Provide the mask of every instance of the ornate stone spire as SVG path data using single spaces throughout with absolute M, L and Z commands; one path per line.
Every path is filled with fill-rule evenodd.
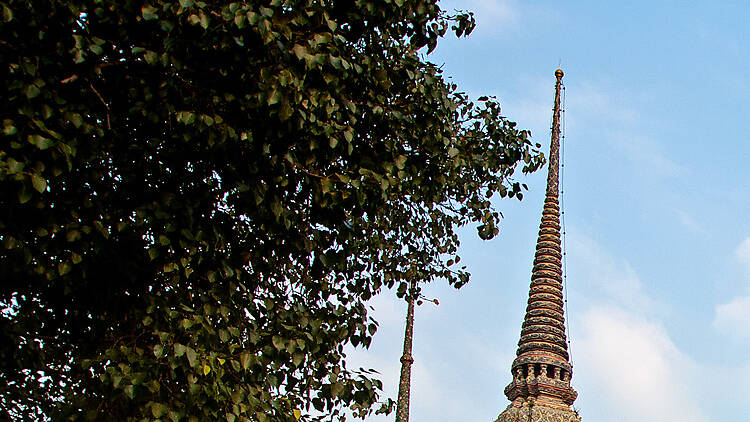
M 560 118 L 561 112 L 560 105 L 563 71 L 559 69 L 555 72 L 556 81 L 550 152 L 546 194 L 536 248 L 529 297 L 516 357 L 511 366 L 513 379 L 504 391 L 511 403 L 506 410 L 501 413 L 496 422 L 539 421 L 553 420 L 561 422 L 579 422 L 580 418 L 570 407 L 578 395 L 570 385 L 572 370 L 567 347 L 564 314 L 560 216 L 558 201 L 559 183 Z

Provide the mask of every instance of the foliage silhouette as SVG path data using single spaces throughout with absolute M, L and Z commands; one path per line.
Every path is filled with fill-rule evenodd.
M 390 409 L 391 401 L 379 399 L 380 383 L 370 371 L 352 370 L 345 366 L 344 345 L 368 346 L 378 324 L 367 315 L 366 301 L 387 286 L 403 295 L 409 280 L 445 279 L 458 287 L 468 281 L 468 272 L 458 266 L 456 228 L 474 222 L 482 239 L 495 236 L 500 215 L 489 202 L 492 195 L 521 197 L 522 186 L 511 178 L 518 166 L 527 172 L 537 169 L 544 159 L 525 132 L 501 116 L 499 104 L 487 97 L 473 103 L 423 57 L 449 29 L 462 37 L 475 27 L 471 13 L 446 14 L 434 1 L 412 0 L 337 2 L 302 0 L 235 2 L 97 0 L 3 1 L 0 46 L 3 136 L 0 146 L 0 298 L 0 418 L 74 420 L 228 420 L 287 421 L 343 418 L 347 412 L 359 417 Z

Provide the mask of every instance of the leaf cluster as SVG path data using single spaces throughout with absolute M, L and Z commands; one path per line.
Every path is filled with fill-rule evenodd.
M 375 411 L 388 411 L 392 403 L 379 397 L 381 385 L 372 372 L 346 368 L 344 345 L 368 347 L 378 325 L 367 313 L 367 301 L 386 287 L 405 295 L 408 281 L 443 279 L 458 287 L 468 281 L 468 273 L 458 265 L 456 228 L 474 222 L 482 239 L 496 236 L 500 216 L 489 201 L 495 195 L 521 198 L 523 186 L 511 179 L 517 168 L 533 172 L 544 160 L 527 133 L 503 117 L 495 99 L 469 100 L 424 57 L 449 30 L 462 37 L 475 26 L 471 13 L 446 14 L 431 0 L 402 0 L 335 2 L 314 0 L 220 1 L 113 0 L 0 1 L 1 120 L 0 169 L 0 419 L 289 421 L 364 417 Z

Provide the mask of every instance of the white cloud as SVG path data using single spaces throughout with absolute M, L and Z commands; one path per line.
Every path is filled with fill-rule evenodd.
M 715 309 L 713 324 L 714 328 L 722 332 L 731 336 L 739 335 L 745 338 L 750 338 L 750 325 L 746 322 L 750 320 L 750 296 L 744 295 L 740 295 L 726 303 L 717 305 Z M 744 269 L 746 278 L 750 280 L 750 237 L 747 237 L 738 245 L 734 252 L 734 257 Z
M 616 307 L 595 307 L 588 310 L 581 319 L 583 336 L 575 345 L 579 364 L 573 380 L 586 385 L 585 394 L 591 399 L 591 395 L 605 401 L 610 417 L 606 420 L 627 422 L 654 421 L 683 421 L 696 422 L 708 420 L 698 405 L 699 401 L 690 387 L 700 385 L 697 366 L 676 347 L 663 327 L 658 323 Z M 585 419 L 585 404 L 582 411 Z
M 580 305 L 597 303 L 601 304 L 605 303 L 614 304 L 639 313 L 655 311 L 654 301 L 643 291 L 643 284 L 639 277 L 628 261 L 615 258 L 605 251 L 598 243 L 576 230 L 568 230 L 567 245 L 567 255 L 570 259 L 568 267 L 568 282 L 571 289 L 575 289 L 586 302 Z
M 585 420 L 606 420 L 612 422 L 670 421 L 707 422 L 711 404 L 699 400 L 701 392 L 710 392 L 705 385 L 723 385 L 712 370 L 699 366 L 675 344 L 662 323 L 663 313 L 644 288 L 641 278 L 627 260 L 614 256 L 595 241 L 572 228 L 568 233 L 569 276 L 571 297 L 572 339 L 573 362 L 575 369 L 573 384 L 581 395 L 576 404 Z M 427 329 L 432 319 L 459 318 L 461 314 L 441 315 L 451 313 L 453 296 L 437 294 L 441 299 L 441 307 L 419 307 L 412 376 L 411 416 L 440 422 L 460 420 L 491 420 L 508 404 L 501 394 L 509 376 L 508 367 L 513 357 L 513 347 L 500 347 L 492 336 L 474 337 L 470 330 L 446 329 L 445 333 L 430 333 Z M 373 300 L 381 326 L 371 351 L 357 350 L 350 353 L 350 363 L 380 369 L 387 397 L 396 398 L 405 308 L 403 303 L 386 294 Z M 385 422 L 394 418 L 381 416 L 367 418 L 372 422 Z
M 701 368 L 684 352 L 678 348 L 662 324 L 663 311 L 645 290 L 640 277 L 627 260 L 613 256 L 594 240 L 573 229 L 568 231 L 568 278 L 571 295 L 572 357 L 575 368 L 573 385 L 581 395 L 576 404 L 584 419 L 598 419 L 613 422 L 670 421 L 674 420 L 700 422 L 708 420 L 698 403 Z M 607 414 L 595 414 L 596 410 Z
M 713 322 L 713 326 L 717 329 L 733 336 L 738 334 L 750 339 L 750 325 L 746 322 L 750 321 L 750 296 L 742 296 L 735 298 L 728 303 L 717 305 L 715 309 L 715 316 Z
M 746 237 L 738 246 L 735 251 L 735 256 L 738 260 L 745 268 L 750 276 L 750 237 Z

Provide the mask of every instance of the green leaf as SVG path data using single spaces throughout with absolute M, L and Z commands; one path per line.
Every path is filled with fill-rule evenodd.
M 13 249 L 15 248 L 17 244 L 16 239 L 11 236 L 6 236 L 3 240 L 3 245 L 4 245 L 6 249 Z
M 302 353 L 295 353 L 294 352 L 292 361 L 295 367 L 299 367 L 300 365 L 304 359 L 304 354 Z
M 13 13 L 11 9 L 5 5 L 3 5 L 2 8 L 3 18 L 5 22 L 9 22 L 14 19 L 13 18 Z
M 204 30 L 208 28 L 209 24 L 209 19 L 207 15 L 201 11 L 199 14 L 200 20 L 200 24 L 201 26 Z
M 281 350 L 285 349 L 285 344 L 284 339 L 278 336 L 272 336 L 272 343 L 277 350 Z
M 280 203 L 277 199 L 276 201 L 271 202 L 271 209 L 275 216 L 278 217 L 282 215 L 283 209 Z
M 252 11 L 248 11 L 246 14 L 248 21 L 251 25 L 255 25 L 258 21 L 260 18 L 260 14 L 256 13 Z
M 148 5 L 144 5 L 141 9 L 142 15 L 144 20 L 153 20 L 158 18 L 158 15 L 156 14 L 157 10 L 155 7 Z
M 323 193 L 327 193 L 333 190 L 333 186 L 332 182 L 329 178 L 325 178 L 321 180 L 321 189 Z
M 344 136 L 347 141 L 350 142 L 353 140 L 353 136 L 354 134 L 352 129 L 350 128 L 344 132 Z
M 39 88 L 35 84 L 31 84 L 26 87 L 25 94 L 28 99 L 32 99 L 38 96 L 41 92 Z
M 153 352 L 155 357 L 158 358 L 162 357 L 163 353 L 163 346 L 160 344 L 156 344 L 155 346 L 154 344 Z
M 7 163 L 8 166 L 7 171 L 10 174 L 14 174 L 19 172 L 23 170 L 24 166 L 24 164 L 20 162 L 19 162 L 12 158 L 8 158 Z
M 212 126 L 214 123 L 214 119 L 210 116 L 206 115 L 202 115 L 201 117 L 201 121 L 207 126 Z
M 297 44 L 296 44 L 292 47 L 292 51 L 298 59 L 303 59 L 309 56 L 309 53 L 307 52 L 307 48 L 301 45 Z
M 83 122 L 82 116 L 80 114 L 76 113 L 74 113 L 71 117 L 70 121 L 71 121 L 76 128 L 80 128 Z
M 275 375 L 273 375 L 269 374 L 268 376 L 267 374 L 267 379 L 270 385 L 275 388 L 279 386 L 279 378 Z
M 337 397 L 342 393 L 344 389 L 344 385 L 340 382 L 334 382 L 336 383 L 331 384 L 331 393 L 332 397 Z
M 66 260 L 67 261 L 60 262 L 58 265 L 58 273 L 61 277 L 62 276 L 66 274 L 69 273 L 72 268 L 71 262 Z
M 16 134 L 18 130 L 17 129 L 14 125 L 13 121 L 9 119 L 5 119 L 3 122 L 3 134 L 7 136 L 10 136 Z
M 151 411 L 154 418 L 159 418 L 166 414 L 169 410 L 167 406 L 161 403 L 152 403 L 151 407 Z
M 181 344 L 177 343 L 174 344 L 174 349 L 175 355 L 176 357 L 180 357 L 184 355 L 187 351 L 187 347 Z
M 115 388 L 119 387 L 120 384 L 123 378 L 123 376 L 118 374 L 113 374 L 111 378 L 113 387 Z
M 203 366 L 203 372 L 204 376 L 209 374 L 211 371 L 211 367 L 209 365 L 205 364 Z
M 178 122 L 180 122 L 184 124 L 192 124 L 195 122 L 196 118 L 196 114 L 188 111 L 181 111 L 177 113 L 176 117 Z
M 234 22 L 236 26 L 240 29 L 244 28 L 246 24 L 246 16 L 241 14 L 234 16 Z
M 275 87 L 274 89 L 268 97 L 268 104 L 271 105 L 278 103 L 282 98 L 282 93 L 278 90 Z
M 44 192 L 47 186 L 47 182 L 46 181 L 43 177 L 38 174 L 32 174 L 31 177 L 32 184 L 35 189 L 40 193 Z
M 403 170 L 404 169 L 407 157 L 404 155 L 399 155 L 394 161 L 396 166 L 399 170 Z
M 35 142 L 35 144 L 39 150 L 45 150 L 49 148 L 54 145 L 54 141 L 50 139 L 41 137 L 36 137 Z
M 196 367 L 197 363 L 197 352 L 193 349 L 187 346 L 186 350 L 186 354 L 190 367 Z
M 23 204 L 27 202 L 31 199 L 32 195 L 32 193 L 26 186 L 26 184 L 23 184 L 19 190 L 18 193 L 18 199 L 19 203 Z
M 241 367 L 246 370 L 249 368 L 249 367 L 252 355 L 250 352 L 244 352 L 240 355 L 240 359 Z
M 260 9 L 261 15 L 265 17 L 272 17 L 274 13 L 273 9 L 264 7 L 261 6 Z
M 157 64 L 159 60 L 159 56 L 156 52 L 148 50 L 144 53 L 143 57 L 149 65 L 150 64 Z

